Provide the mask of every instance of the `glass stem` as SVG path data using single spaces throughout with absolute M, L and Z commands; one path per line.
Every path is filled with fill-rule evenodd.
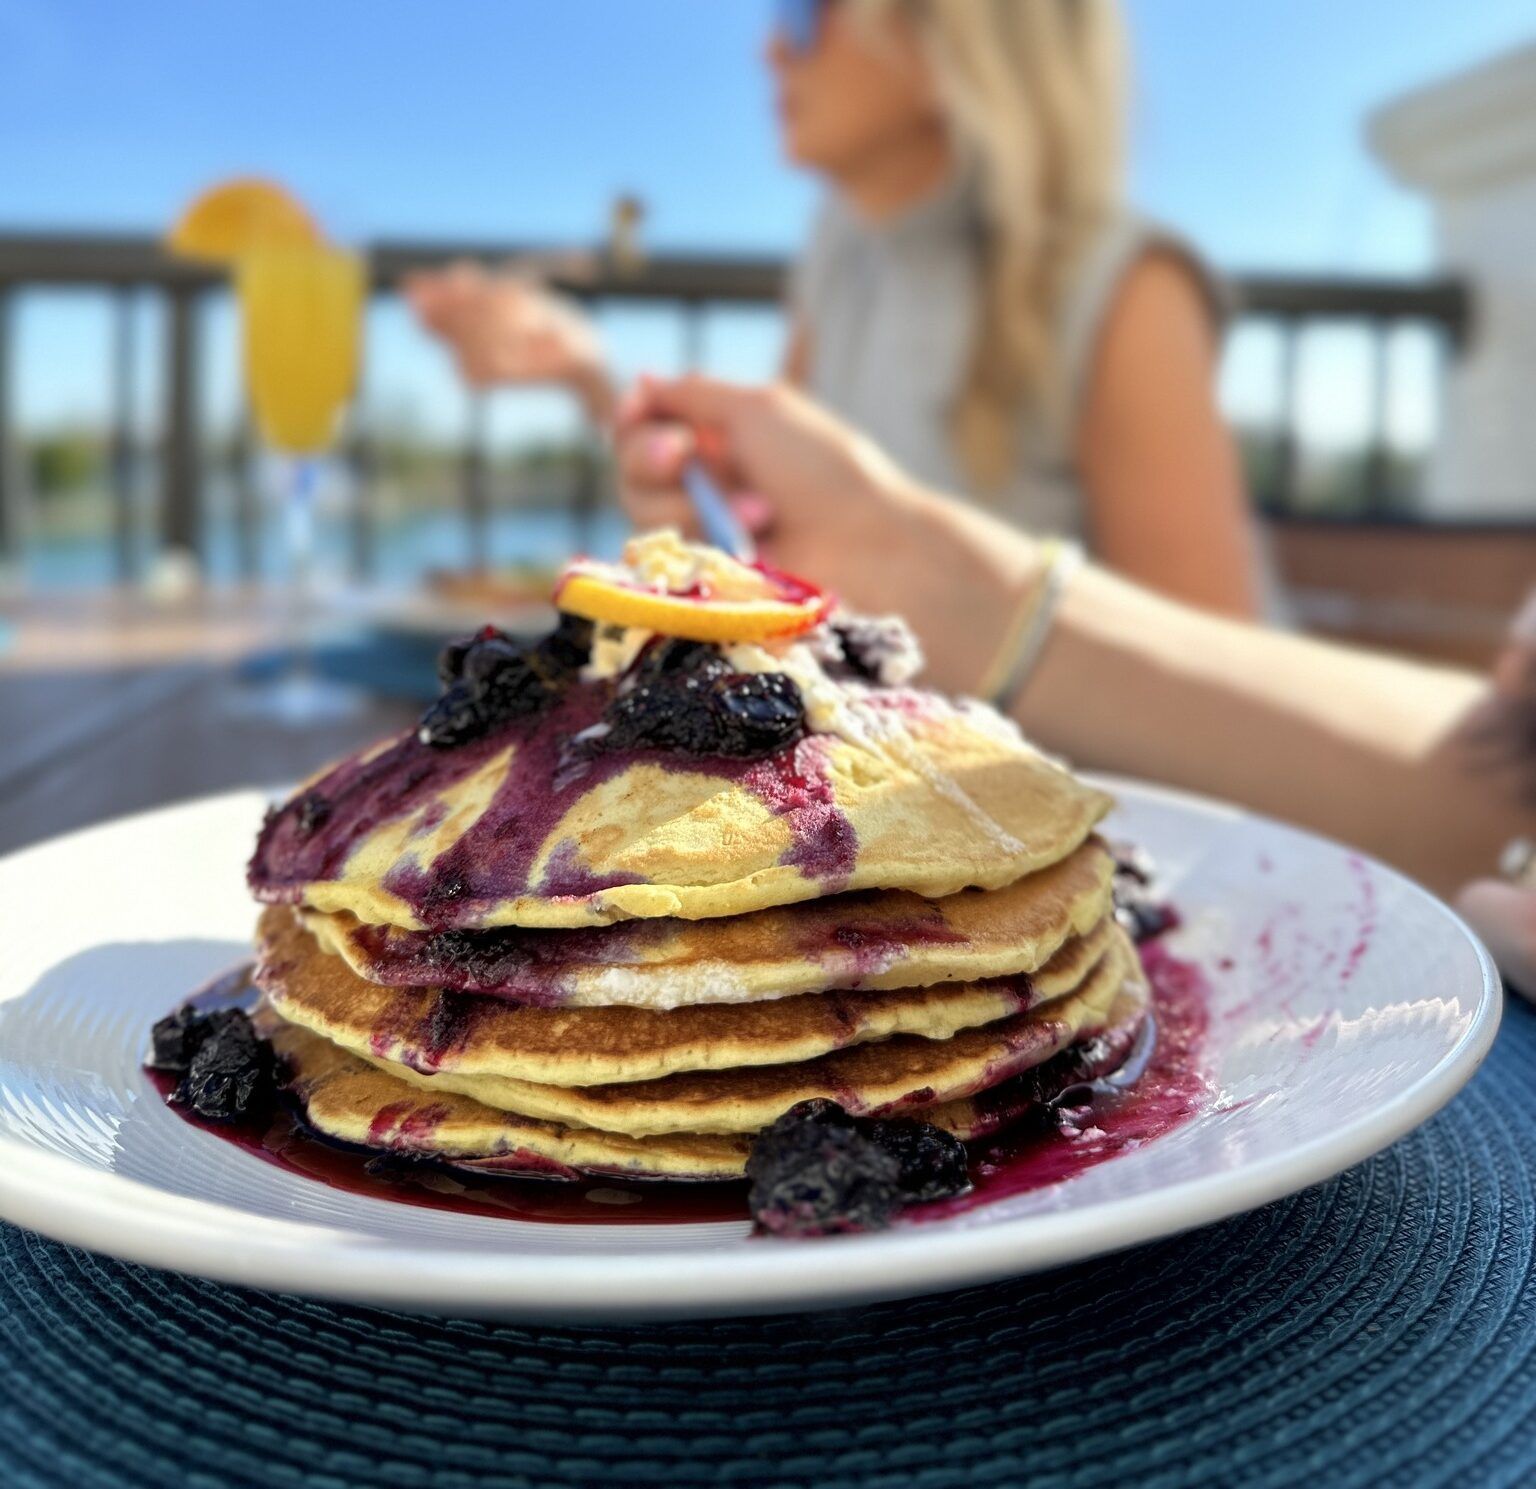
M 287 506 L 288 545 L 291 568 L 290 591 L 290 611 L 291 675 L 309 681 L 314 672 L 310 623 L 315 534 L 314 501 L 319 463 L 312 457 L 296 457 L 292 463 L 289 499 Z

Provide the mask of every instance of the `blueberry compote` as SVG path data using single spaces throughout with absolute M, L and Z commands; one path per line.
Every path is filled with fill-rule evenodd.
M 446 648 L 439 667 L 446 689 L 413 731 L 335 765 L 265 820 L 246 877 L 258 900 L 297 903 L 310 882 L 340 877 L 358 845 L 389 824 L 408 822 L 411 836 L 427 835 L 442 822 L 443 798 L 459 781 L 498 761 L 500 782 L 482 813 L 427 865 L 406 851 L 382 882 L 433 932 L 477 925 L 489 909 L 523 895 L 584 897 L 635 881 L 632 873 L 588 870 L 574 839 L 544 846 L 578 800 L 641 761 L 736 783 L 785 822 L 791 839 L 783 860 L 835 892 L 852 869 L 856 848 L 853 831 L 837 804 L 829 772 L 827 739 L 807 731 L 804 702 L 794 681 L 780 673 L 736 673 L 713 646 L 668 640 L 654 640 L 627 674 L 613 682 L 580 677 L 592 640 L 590 623 L 564 616 L 554 633 L 526 646 L 489 627 Z
M 664 749 L 697 755 L 749 758 L 770 754 L 796 742 L 806 731 L 805 705 L 796 683 L 783 673 L 743 673 L 734 671 L 717 648 L 700 642 L 660 638 L 649 645 L 621 681 L 604 714 L 600 745 L 604 750 Z
M 522 644 L 495 627 L 487 625 L 474 635 L 449 643 L 440 656 L 438 671 L 444 691 L 419 722 L 418 737 L 423 744 L 446 749 L 480 738 L 499 725 L 543 713 L 561 699 L 591 654 L 592 623 L 564 614 L 553 632 L 532 644 Z
M 874 1230 L 888 1226 L 901 1208 L 916 1202 L 958 1196 L 970 1188 L 966 1148 L 956 1137 L 930 1124 L 912 1120 L 857 1119 L 831 1100 L 817 1099 L 798 1103 L 754 1139 L 747 1165 L 750 1210 L 759 1229 L 779 1235 L 806 1236 Z
M 165 1080 L 167 1101 L 206 1121 L 220 1123 L 263 1118 L 271 1111 L 276 1091 L 276 1070 L 271 1046 L 257 1034 L 245 1009 L 238 1006 L 203 1006 L 193 1000 L 154 1024 L 147 1067 Z M 238 989 L 246 983 L 245 975 L 237 974 L 232 987 Z M 213 991 L 225 988 L 220 982 Z
M 1177 927 L 1179 916 L 1158 882 L 1155 865 L 1147 851 L 1136 844 L 1118 842 L 1110 845 L 1115 864 L 1113 880 L 1114 898 L 1117 920 L 1138 945 Z

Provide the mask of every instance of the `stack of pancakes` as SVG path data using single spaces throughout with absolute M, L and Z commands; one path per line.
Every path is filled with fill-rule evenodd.
M 798 1102 L 824 1096 L 856 1114 L 917 1117 L 969 1139 L 998 1129 L 1042 1098 L 1041 1070 L 1069 1070 L 1078 1080 L 1120 1063 L 1141 1028 L 1148 1000 L 1135 952 L 1113 919 L 1111 856 L 1092 832 L 1110 802 L 1033 749 L 990 711 L 908 689 L 852 689 L 860 735 L 812 733 L 767 759 L 741 763 L 650 750 L 603 756 L 581 748 L 606 684 L 582 682 L 555 709 L 454 749 L 435 749 L 409 734 L 349 758 L 316 777 L 266 821 L 249 874 L 263 909 L 259 933 L 260 1020 L 287 1065 L 291 1088 L 316 1130 L 345 1142 L 435 1158 L 473 1171 L 721 1180 L 741 1176 L 753 1136 Z

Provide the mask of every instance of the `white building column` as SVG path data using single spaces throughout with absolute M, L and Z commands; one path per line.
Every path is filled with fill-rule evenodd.
M 1426 505 L 1438 515 L 1536 519 L 1536 47 L 1534 43 L 1464 73 L 1414 91 L 1381 107 L 1368 122 L 1368 138 L 1375 152 L 1400 181 L 1427 194 L 1433 204 L 1439 270 L 1467 281 L 1473 297 L 1473 321 L 1466 351 L 1448 367 L 1443 426 L 1427 481 Z

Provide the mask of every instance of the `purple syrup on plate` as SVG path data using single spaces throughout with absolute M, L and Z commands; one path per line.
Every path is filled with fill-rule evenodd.
M 1152 986 L 1151 1014 L 1157 1039 L 1140 1078 L 1129 1089 L 1115 1090 L 1111 1072 L 1137 1057 L 1133 1035 L 1114 1046 L 1090 1038 L 1045 1067 L 997 1087 L 984 1098 L 996 1107 L 998 1120 L 1015 1124 L 996 1137 L 971 1143 L 973 1188 L 966 1196 L 913 1207 L 902 1221 L 937 1220 L 1000 1199 L 1057 1183 L 1174 1130 L 1198 1114 L 1211 1096 L 1199 1060 L 1206 1026 L 1208 985 L 1202 969 L 1153 940 L 1139 949 Z M 278 1168 L 361 1196 L 456 1212 L 556 1224 L 691 1224 L 749 1219 L 746 1182 L 639 1182 L 620 1176 L 553 1181 L 497 1174 L 495 1158 L 459 1167 L 338 1144 L 313 1132 L 286 1103 L 270 1118 L 214 1126 L 200 1121 L 185 1109 L 173 1107 L 187 1122 Z M 253 997 L 244 968 L 216 983 L 192 1000 L 200 1009 L 226 1006 Z M 1041 1106 L 1087 1080 L 1095 1084 L 1091 1103 L 1041 1112 Z M 145 1072 L 162 1096 L 169 1096 L 176 1078 Z M 380 1114 L 387 1127 L 396 1118 Z
M 1213 1094 L 1202 1069 L 1201 1052 L 1207 1027 L 1209 984 L 1201 967 L 1172 953 L 1161 941 L 1153 940 L 1138 948 L 1152 988 L 1151 1013 L 1156 1022 L 1156 1044 L 1139 1079 L 1122 1091 L 1107 1089 L 1101 1080 L 1091 1102 L 1080 1107 L 1061 1106 L 1044 1119 L 1027 1120 L 989 1141 L 973 1145 L 973 1188 L 967 1195 L 910 1210 L 903 1219 L 922 1221 L 946 1218 L 1000 1199 L 1060 1183 L 1183 1126 L 1203 1109 Z

